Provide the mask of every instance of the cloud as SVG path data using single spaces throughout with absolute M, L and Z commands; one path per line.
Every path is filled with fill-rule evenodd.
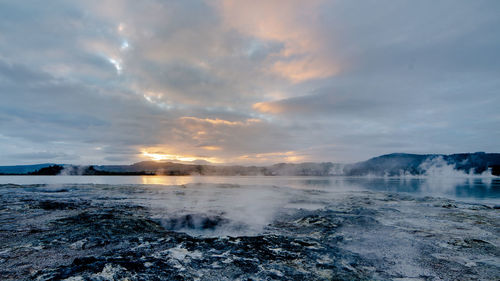
M 334 92 L 332 93 L 311 94 L 311 95 L 295 97 L 276 101 L 255 103 L 252 108 L 263 113 L 290 115 L 340 115 L 342 114 L 355 115 L 359 116 L 368 111 L 378 111 L 391 105 L 375 99 L 373 100 L 350 96 L 352 95 L 340 94 Z
M 231 121 L 220 119 L 210 119 L 208 118 L 202 119 L 194 117 L 181 117 L 180 120 L 184 122 L 193 124 L 194 123 L 203 123 L 213 125 L 235 126 L 247 126 L 252 124 L 253 123 L 258 123 L 262 121 L 263 120 L 255 119 L 248 119 L 243 122 L 241 121 Z
M 148 159 L 143 152 L 172 155 L 178 158 L 210 159 L 226 163 L 256 163 L 294 161 L 325 161 L 350 162 L 389 152 L 447 153 L 461 151 L 495 151 L 500 132 L 499 105 L 500 40 L 497 34 L 499 4 L 495 1 L 367 1 L 360 3 L 349 1 L 156 1 L 53 1 L 49 3 L 5 1 L 0 4 L 0 164 L 18 164 L 52 160 L 84 163 L 126 163 Z
M 271 71 L 290 80 L 295 83 L 332 76 L 339 71 L 339 67 L 328 53 L 335 50 L 326 50 L 323 41 L 324 36 L 318 30 L 319 23 L 318 18 L 320 7 L 322 1 L 267 1 L 263 0 L 247 2 L 228 0 L 222 0 L 218 7 L 224 19 L 224 25 L 245 34 L 264 40 L 279 42 L 284 46 L 279 52 L 273 53 L 269 60 L 272 64 Z
M 8 156 L 15 159 L 36 160 L 41 160 L 41 159 L 45 160 L 49 159 L 54 160 L 76 160 L 80 158 L 78 155 L 69 155 L 65 153 L 57 152 L 48 152 L 44 151 L 46 152 L 40 152 L 22 153 L 12 154 Z

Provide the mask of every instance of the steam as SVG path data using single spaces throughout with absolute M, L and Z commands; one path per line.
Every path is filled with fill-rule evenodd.
M 444 160 L 442 156 L 437 157 L 429 158 L 422 163 L 419 167 L 420 170 L 424 171 L 423 175 L 427 177 L 439 177 L 448 178 L 453 177 L 457 178 L 464 177 L 472 177 L 479 178 L 490 177 L 494 177 L 491 173 L 491 169 L 489 169 L 480 174 L 475 174 L 471 168 L 468 173 L 463 170 L 456 169 L 456 165 L 450 164 Z
M 63 168 L 59 174 L 60 176 L 64 176 L 83 175 L 88 166 L 82 166 L 68 165 L 64 165 Z
M 158 219 L 166 229 L 185 232 L 192 235 L 214 236 L 228 236 L 251 235 L 261 233 L 267 225 L 271 223 L 280 209 L 284 207 L 290 199 L 291 189 L 256 185 L 247 186 L 232 184 L 207 184 L 190 184 L 182 186 L 160 187 L 156 189 L 157 194 L 151 194 L 152 196 L 142 203 L 147 204 L 155 214 L 153 218 Z

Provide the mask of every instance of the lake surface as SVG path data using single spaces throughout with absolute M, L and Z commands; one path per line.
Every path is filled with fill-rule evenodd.
M 358 191 L 363 190 L 410 193 L 417 196 L 435 196 L 462 200 L 470 202 L 478 202 L 500 204 L 500 177 L 390 177 L 386 178 L 368 177 L 288 177 L 252 176 L 248 177 L 232 176 L 225 177 L 221 176 L 0 176 L 0 184 L 6 184 L 10 183 L 23 185 L 30 184 L 44 184 L 52 186 L 58 186 L 68 184 L 120 185 L 157 186 L 177 186 L 191 184 L 236 184 L 249 187 L 254 186 L 258 187 L 273 186 L 296 189 L 319 189 L 332 192 Z

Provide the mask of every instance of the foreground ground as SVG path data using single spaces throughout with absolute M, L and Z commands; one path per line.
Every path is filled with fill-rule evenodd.
M 320 208 L 311 208 L 309 198 L 322 201 L 322 190 L 309 190 L 306 197 L 294 197 L 297 208 L 285 208 L 276 214 L 261 232 L 235 236 L 207 235 L 187 235 L 184 230 L 210 233 L 231 223 L 224 213 L 167 214 L 159 220 L 148 206 L 132 203 L 123 198 L 100 196 L 82 197 L 74 196 L 76 187 L 49 189 L 43 186 L 2 185 L 0 193 L 0 280 L 500 280 L 500 211 L 496 205 L 470 204 L 432 197 L 418 198 L 401 194 L 363 191 L 351 192 L 337 199 L 324 200 Z

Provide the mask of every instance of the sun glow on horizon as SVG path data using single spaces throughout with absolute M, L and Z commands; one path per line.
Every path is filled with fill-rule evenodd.
M 193 162 L 199 160 L 206 161 L 212 163 L 221 163 L 219 160 L 213 157 L 201 157 L 191 156 L 177 155 L 171 154 L 155 153 L 151 153 L 146 151 L 142 151 L 142 156 L 150 159 L 154 161 L 167 161 L 165 160 L 172 161 Z
M 175 154 L 167 150 L 161 150 L 161 148 L 145 148 L 141 150 L 140 157 L 154 161 L 160 161 L 183 162 L 187 164 L 191 163 L 200 164 L 227 165 L 267 165 L 284 162 L 291 163 L 297 163 L 309 160 L 309 158 L 305 155 L 296 151 L 291 151 L 273 152 L 241 155 L 237 155 L 230 157 L 223 157 L 199 155 L 185 155 Z M 200 146 L 196 149 L 202 149 L 206 151 L 219 152 L 224 148 L 217 146 Z

